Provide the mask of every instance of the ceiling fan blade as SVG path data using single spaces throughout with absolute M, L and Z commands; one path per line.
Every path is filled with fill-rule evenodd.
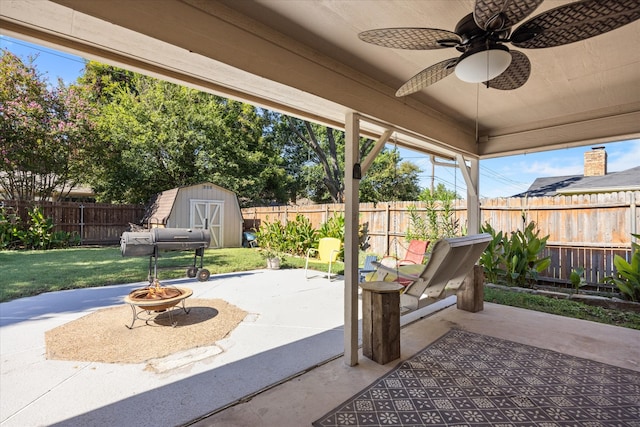
M 640 0 L 588 0 L 571 3 L 542 13 L 524 23 L 513 32 L 511 39 L 513 45 L 522 48 L 543 48 L 563 45 L 587 39 L 613 30 L 639 19 L 640 15 Z
M 512 50 L 510 52 L 512 56 L 512 60 L 510 65 L 503 73 L 486 83 L 487 87 L 502 90 L 514 90 L 524 85 L 527 81 L 531 72 L 531 65 L 529 60 L 526 55 L 520 52 Z
M 363 31 L 357 35 L 363 41 L 376 45 L 389 48 L 419 50 L 430 50 L 457 46 L 462 43 L 462 39 L 456 33 L 446 30 L 427 28 L 385 28 Z
M 496 31 L 509 28 L 522 20 L 532 13 L 544 0 L 476 0 L 473 16 L 476 23 L 481 29 Z
M 398 89 L 396 93 L 397 97 L 405 96 L 418 91 L 433 84 L 446 77 L 453 72 L 458 61 L 458 58 L 452 58 L 440 62 L 431 66 L 417 74 L 406 82 L 403 86 Z

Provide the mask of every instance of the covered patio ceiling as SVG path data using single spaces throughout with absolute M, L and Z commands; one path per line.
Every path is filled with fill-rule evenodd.
M 523 50 L 532 62 L 531 78 L 523 87 L 512 91 L 502 91 L 460 81 L 453 75 L 410 96 L 398 98 L 394 93 L 407 79 L 436 62 L 459 55 L 453 48 L 430 51 L 393 50 L 364 43 L 357 36 L 360 31 L 383 27 L 427 27 L 453 30 L 460 19 L 473 10 L 474 0 L 384 1 L 377 0 L 311 1 L 270 0 L 247 1 L 159 0 L 32 0 L 3 0 L 0 25 L 3 33 L 174 81 L 343 129 L 346 113 L 354 111 L 375 121 L 361 124 L 363 134 L 380 135 L 384 127 L 403 131 L 397 144 L 449 157 L 453 151 L 476 159 L 635 138 L 640 135 L 640 24 L 636 22 L 591 39 L 555 48 Z M 533 14 L 568 3 L 566 0 L 547 0 Z
M 362 163 L 362 173 L 391 134 L 398 145 L 457 161 L 467 184 L 468 233 L 479 232 L 479 161 L 483 158 L 640 138 L 640 24 L 636 22 L 585 41 L 548 49 L 526 50 L 532 65 L 532 75 L 525 85 L 514 91 L 500 91 L 460 81 L 454 75 L 407 97 L 395 97 L 396 90 L 413 75 L 433 64 L 458 55 L 455 50 L 421 51 L 390 50 L 359 41 L 358 32 L 381 27 L 427 27 L 453 30 L 459 20 L 473 9 L 474 0 L 385 1 L 381 0 L 266 0 L 250 1 L 228 0 L 2 0 L 0 11 L 0 32 L 105 62 L 345 130 L 346 134 L 345 161 L 345 360 L 348 365 L 358 364 L 358 202 L 359 136 L 364 134 L 379 140 L 371 154 Z M 535 13 L 569 2 L 560 0 L 545 2 Z

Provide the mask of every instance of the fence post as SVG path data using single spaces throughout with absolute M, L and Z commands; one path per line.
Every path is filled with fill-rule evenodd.
M 630 204 L 629 208 L 630 232 L 632 234 L 637 234 L 636 213 L 637 207 L 636 203 L 635 192 L 630 192 Z M 633 236 L 632 238 L 632 242 L 634 240 Z
M 79 207 L 80 211 L 80 245 L 84 244 L 83 243 L 84 231 L 84 206 L 82 203 Z
M 389 254 L 390 244 L 390 222 L 391 224 L 390 217 L 390 204 L 387 203 L 385 206 L 385 223 L 386 221 L 385 228 L 385 254 Z

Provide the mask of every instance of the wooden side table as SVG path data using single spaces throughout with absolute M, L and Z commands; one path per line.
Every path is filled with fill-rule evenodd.
M 380 364 L 385 364 L 400 357 L 400 292 L 404 287 L 394 282 L 366 282 L 359 284 L 362 289 L 363 327 L 363 355 Z

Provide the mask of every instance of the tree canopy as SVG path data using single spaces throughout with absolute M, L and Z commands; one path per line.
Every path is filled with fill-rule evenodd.
M 273 117 L 269 112 L 238 102 L 138 74 L 127 76 L 125 71 L 90 62 L 87 67 L 89 78 L 82 81 L 86 85 L 100 88 L 101 92 L 94 99 L 100 100 L 99 111 L 96 117 L 97 133 L 105 148 L 103 160 L 95 166 L 90 183 L 102 201 L 136 203 L 145 202 L 154 194 L 166 189 L 208 181 L 239 193 L 242 203 L 286 201 L 285 185 L 287 178 L 275 139 L 264 137 Z
M 94 160 L 96 145 L 94 136 L 93 109 L 81 88 L 72 86 L 66 87 L 60 80 L 55 88 L 49 87 L 46 81 L 33 64 L 33 57 L 26 63 L 7 50 L 3 50 L 0 60 L 0 173 L 0 185 L 4 193 L 13 199 L 24 200 L 48 199 L 56 192 L 67 191 L 86 180 L 86 165 Z
M 456 191 L 447 189 L 443 183 L 438 183 L 436 187 L 433 192 L 428 188 L 423 190 L 418 197 L 418 201 L 429 201 L 434 200 L 445 201 L 454 200 L 460 198 Z
M 0 182 L 5 193 L 13 197 L 31 200 L 50 197 L 54 188 L 82 183 L 93 188 L 98 202 L 145 203 L 155 194 L 174 187 L 210 182 L 236 192 L 242 205 L 283 204 L 303 197 L 316 202 L 344 202 L 344 132 L 122 69 L 90 61 L 86 63 L 83 74 L 76 83 L 66 87 L 60 82 L 57 88 L 49 88 L 33 66 L 3 51 L 0 101 L 2 172 Z M 420 193 L 417 165 L 401 160 L 398 150 L 382 150 L 361 181 L 361 200 L 367 202 L 391 200 L 416 200 Z M 359 156 L 363 159 L 373 147 L 373 140 L 361 139 Z
M 344 201 L 344 168 L 345 136 L 343 132 L 304 121 L 290 118 L 290 129 L 297 143 L 308 148 L 309 158 L 303 170 L 306 175 L 307 183 L 306 187 L 307 197 L 316 202 L 329 202 L 340 203 Z M 418 183 L 420 170 L 416 165 L 410 162 L 402 161 L 398 151 L 384 149 L 376 158 L 360 183 L 360 198 L 362 202 L 378 202 L 392 200 L 416 200 L 420 192 Z M 359 158 L 364 158 L 373 149 L 374 141 L 367 139 L 361 138 L 359 145 Z
M 367 172 L 360 184 L 360 201 L 365 202 L 400 201 L 407 201 L 416 200 L 420 192 L 418 183 L 421 170 L 413 163 L 401 160 L 399 153 L 396 149 L 390 150 L 384 149 L 377 157 L 375 161 Z

